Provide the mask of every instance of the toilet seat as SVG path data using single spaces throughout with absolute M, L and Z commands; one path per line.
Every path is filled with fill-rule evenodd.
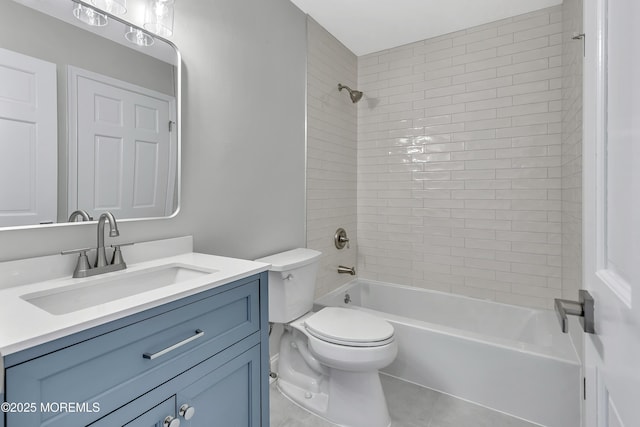
M 308 317 L 304 321 L 305 330 L 314 337 L 323 341 L 339 345 L 354 347 L 374 347 L 386 345 L 394 341 L 394 330 L 391 324 L 380 318 L 358 310 L 336 307 L 327 307 Z

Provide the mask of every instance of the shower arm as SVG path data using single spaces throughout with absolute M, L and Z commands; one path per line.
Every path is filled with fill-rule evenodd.
M 339 91 L 342 91 L 342 89 L 346 89 L 348 92 L 352 101 L 354 104 L 358 102 L 362 98 L 363 94 L 361 91 L 351 89 L 351 88 L 347 86 L 340 83 L 339 82 L 338 87 Z
M 350 88 L 351 87 L 339 83 L 338 86 L 339 91 L 342 91 L 342 89 L 346 89 L 350 94 L 353 94 L 354 92 L 354 90 Z

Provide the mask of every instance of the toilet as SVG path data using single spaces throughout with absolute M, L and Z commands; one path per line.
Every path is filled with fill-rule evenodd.
M 316 312 L 312 312 L 316 278 L 321 252 L 309 249 L 295 249 L 256 260 L 273 265 L 269 272 L 269 322 L 285 324 L 279 350 L 277 387 L 286 396 L 300 406 L 338 425 L 348 427 L 389 427 L 391 422 L 379 377 L 378 370 L 390 364 L 397 356 L 397 346 L 392 325 L 382 319 L 359 310 L 339 307 L 325 307 Z

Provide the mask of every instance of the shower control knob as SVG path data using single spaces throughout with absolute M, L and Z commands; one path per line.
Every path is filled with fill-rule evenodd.
M 183 404 L 180 408 L 179 411 L 179 415 L 183 417 L 185 420 L 189 420 L 194 416 L 195 412 L 195 408 L 187 404 Z
M 180 425 L 180 420 L 171 416 L 167 416 L 164 420 L 163 423 L 163 427 L 179 427 Z
M 349 239 L 346 232 L 343 228 L 339 228 L 336 232 L 334 236 L 334 242 L 337 249 L 342 249 L 346 246 L 348 249 L 349 247 Z

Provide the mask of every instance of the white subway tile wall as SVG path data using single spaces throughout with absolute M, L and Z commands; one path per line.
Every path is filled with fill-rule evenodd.
M 583 25 L 582 0 L 564 0 L 563 7 L 563 52 L 562 61 L 563 69 L 562 92 L 562 164 L 561 168 L 562 190 L 562 240 L 563 298 L 575 300 L 582 285 L 582 99 L 582 88 L 583 42 L 579 40 L 571 40 L 574 35 L 582 33 Z
M 550 308 L 554 297 L 562 297 L 562 192 L 571 188 L 570 197 L 577 197 L 574 171 L 579 160 L 575 155 L 563 163 L 562 88 L 562 7 L 558 6 L 357 58 L 357 82 L 365 97 L 358 105 L 357 150 L 357 198 L 358 268 L 360 277 L 421 287 L 521 305 Z M 335 120 L 338 126 L 333 131 L 345 139 L 355 124 L 346 105 L 336 106 L 333 115 L 321 108 L 325 105 L 318 99 L 319 121 Z M 321 76 L 323 90 L 310 80 L 310 104 L 313 97 L 334 99 L 325 93 L 332 71 Z M 323 51 L 325 55 L 340 55 L 331 62 L 337 70 L 350 71 L 348 55 Z M 356 150 L 339 143 L 336 165 L 341 165 L 345 154 L 353 155 Z M 326 198 L 316 197 L 320 207 L 310 206 L 309 216 L 328 210 Z M 314 234 L 321 226 L 310 228 L 311 241 L 327 237 Z M 335 172 L 346 181 L 352 177 L 341 168 Z M 310 143 L 310 163 L 328 161 L 313 157 Z M 317 172 L 310 165 L 309 183 Z M 351 204 L 343 213 L 351 219 Z M 318 54 L 310 52 L 310 66 Z M 316 189 L 310 185 L 310 202 Z M 566 207 L 575 214 L 576 204 Z M 329 44 L 324 35 L 320 46 Z M 326 70 L 327 64 L 315 66 Z M 572 112 L 573 121 L 580 114 Z M 318 222 L 331 220 L 322 216 Z
M 308 18 L 307 25 L 308 47 L 307 72 L 307 247 L 323 252 L 316 287 L 316 296 L 322 295 L 353 279 L 353 275 L 337 274 L 337 265 L 356 266 L 357 236 L 357 189 L 356 178 L 357 158 L 356 154 L 357 120 L 357 110 L 345 90 L 338 92 L 338 82 L 357 89 L 357 57 L 312 19 Z M 346 230 L 350 239 L 350 247 L 338 251 L 333 242 L 333 237 L 339 226 Z

